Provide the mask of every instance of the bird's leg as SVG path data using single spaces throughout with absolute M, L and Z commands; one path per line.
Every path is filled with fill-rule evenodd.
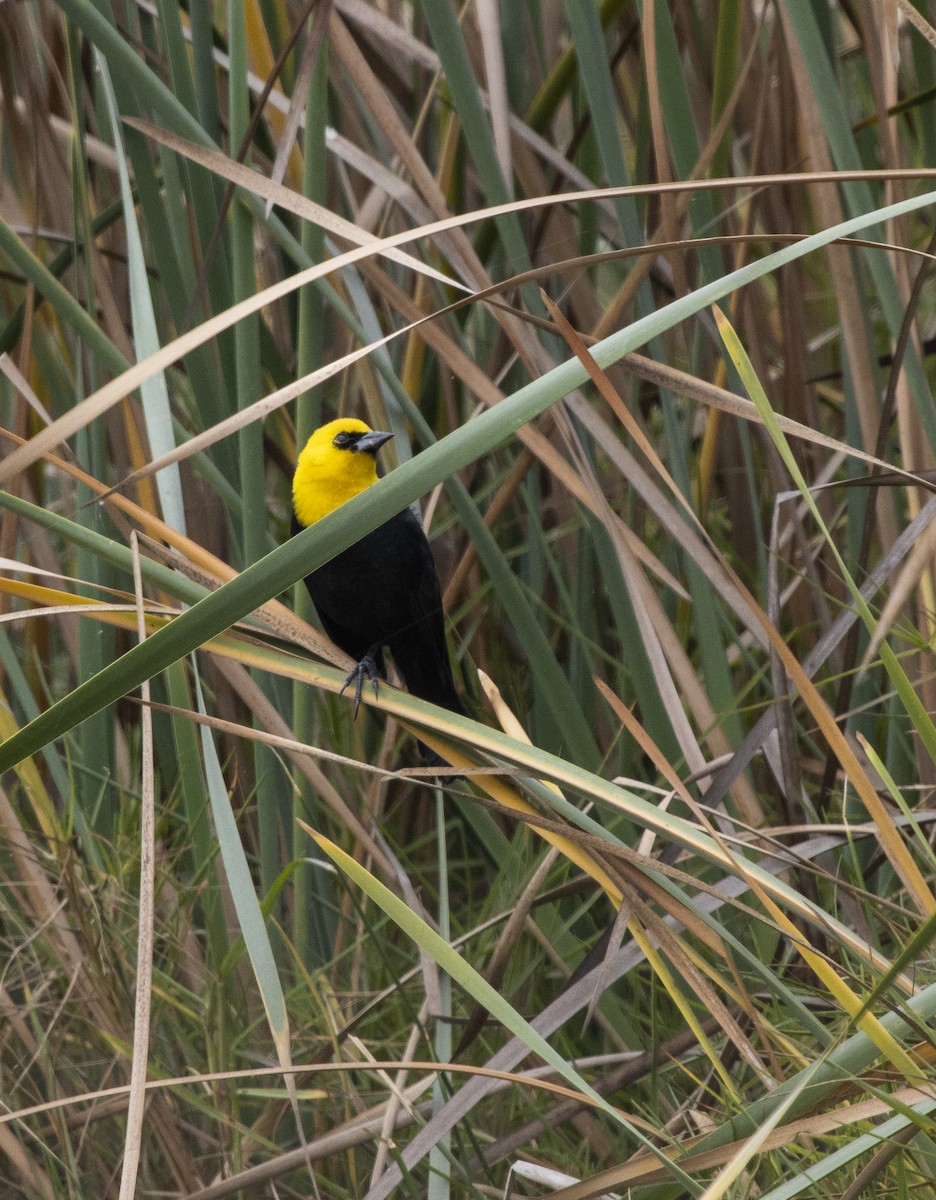
M 347 677 L 339 695 L 343 695 L 344 691 L 354 682 L 355 686 L 354 709 L 354 719 L 356 719 L 361 700 L 362 687 L 365 676 L 373 685 L 375 697 L 378 698 L 378 691 L 379 673 L 377 667 L 376 654 L 379 649 L 379 644 L 371 647 L 356 665 Z

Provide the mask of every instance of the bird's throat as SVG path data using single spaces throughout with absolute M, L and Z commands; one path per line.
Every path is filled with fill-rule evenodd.
M 301 525 L 305 527 L 313 524 L 376 482 L 378 478 L 374 461 L 370 455 L 347 455 L 342 465 L 344 469 L 340 472 L 332 472 L 324 468 L 322 463 L 300 456 L 293 482 L 293 502 L 296 516 Z

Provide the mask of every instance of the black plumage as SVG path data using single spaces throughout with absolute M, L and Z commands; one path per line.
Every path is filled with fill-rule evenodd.
M 377 674 L 385 675 L 383 652 L 387 647 L 411 694 L 460 714 L 465 712 L 456 690 L 447 651 L 440 588 L 430 545 L 415 514 L 406 508 L 305 578 L 306 586 L 328 637 L 359 664 L 371 656 Z M 293 532 L 302 528 L 293 515 Z
M 355 686 L 355 714 L 365 677 L 377 688 L 378 677 L 385 674 L 384 651 L 388 649 L 410 693 L 461 715 L 465 712 L 455 687 L 447 650 L 441 592 L 431 549 L 418 517 L 407 507 L 305 578 L 306 586 L 327 635 L 357 663 L 344 686 Z M 314 432 L 300 456 L 294 480 L 292 532 L 296 533 L 377 480 L 376 453 L 392 434 L 372 430 L 356 419 L 340 419 Z M 423 746 L 424 761 L 441 766 L 439 757 Z

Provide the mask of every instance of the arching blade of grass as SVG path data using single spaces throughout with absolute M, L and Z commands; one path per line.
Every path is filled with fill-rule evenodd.
M 586 379 L 586 371 L 576 360 L 570 360 L 531 383 L 401 467 L 309 529 L 252 565 L 241 575 L 66 696 L 0 748 L 0 771 L 10 767 L 135 686 L 293 584 L 434 486 L 494 448 Z M 781 250 L 701 288 L 605 339 L 591 351 L 602 368 L 737 288 L 838 238 L 890 217 L 912 212 L 936 202 L 936 193 L 930 192 L 847 221 Z

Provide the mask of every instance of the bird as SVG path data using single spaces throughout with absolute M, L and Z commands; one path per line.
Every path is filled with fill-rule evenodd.
M 303 579 L 327 636 L 356 662 L 341 691 L 354 684 L 356 717 L 365 678 L 371 682 L 377 695 L 379 677 L 385 677 L 384 650 L 388 650 L 410 693 L 462 716 L 466 713 L 456 689 L 447 649 L 440 585 L 429 542 L 418 517 L 408 506 Z M 378 481 L 377 452 L 395 435 L 372 428 L 357 418 L 338 418 L 313 431 L 298 457 L 292 485 L 293 510 L 291 528 L 295 535 Z M 447 765 L 433 752 L 422 745 L 423 761 L 432 766 Z

